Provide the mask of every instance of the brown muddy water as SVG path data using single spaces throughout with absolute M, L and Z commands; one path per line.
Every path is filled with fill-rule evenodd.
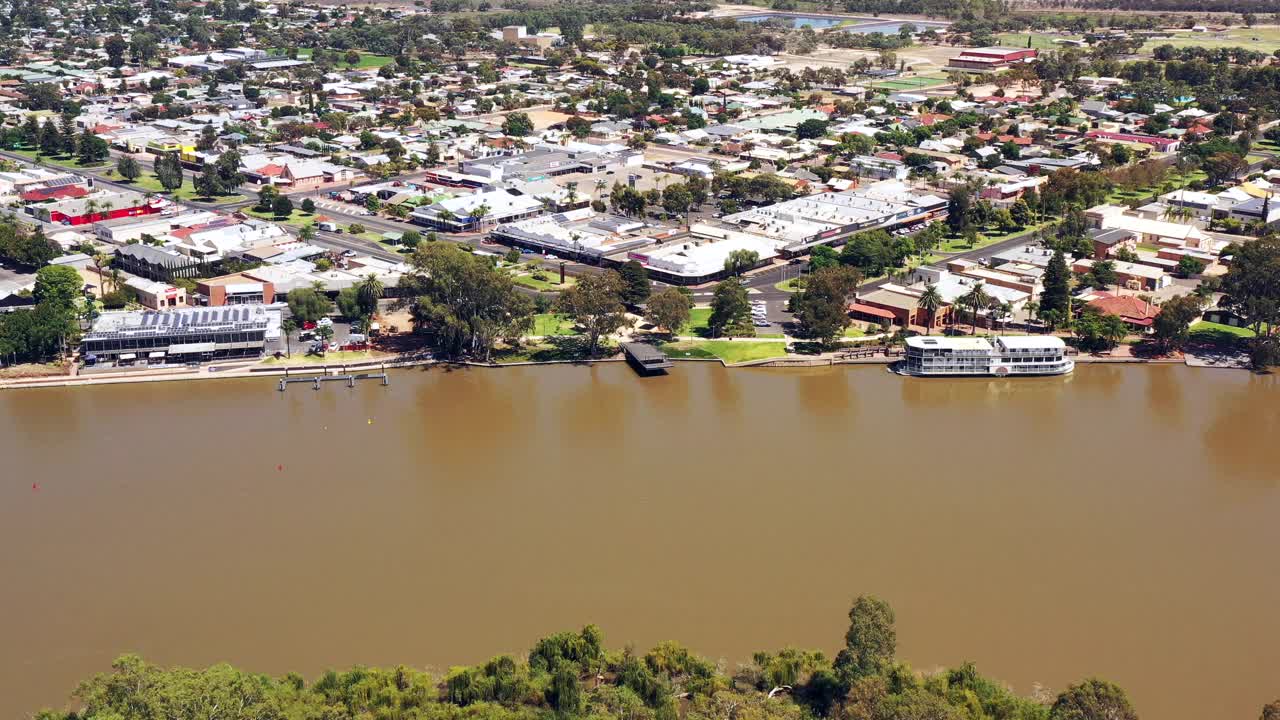
M 746 371 L 686 362 L 664 378 L 639 379 L 626 365 L 400 372 L 390 387 L 294 386 L 279 394 L 272 378 L 0 392 L 0 718 L 65 704 L 77 682 L 129 651 L 159 663 L 201 666 L 224 660 L 257 672 L 306 674 L 359 663 L 445 667 L 527 648 L 541 634 L 597 622 L 613 647 L 677 639 L 707 656 L 737 663 L 754 651 L 796 645 L 833 651 L 841 641 L 851 598 L 867 592 L 889 599 L 898 613 L 900 655 L 922 670 L 969 660 L 1022 693 L 1098 675 L 1125 685 L 1144 719 L 1248 718 L 1280 695 L 1280 380 L 1240 372 L 1169 367 L 1083 366 L 1070 378 L 998 380 L 908 379 L 875 367 Z

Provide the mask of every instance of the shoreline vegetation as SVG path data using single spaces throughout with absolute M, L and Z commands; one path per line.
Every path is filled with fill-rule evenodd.
M 606 649 L 601 629 L 590 624 L 578 632 L 562 632 L 538 640 L 525 656 L 503 654 L 475 666 L 455 666 L 442 673 L 405 667 L 385 668 L 354 667 L 343 672 L 329 671 L 310 683 L 294 672 L 279 678 L 246 672 L 224 663 L 201 670 L 151 665 L 136 655 L 120 656 L 109 671 L 86 680 L 73 693 L 76 711 L 44 710 L 32 716 L 35 720 L 66 720 L 192 718 L 367 718 L 371 720 L 566 720 L 570 718 L 633 720 L 953 720 L 1137 720 L 1137 715 L 1122 687 L 1093 677 L 1053 694 L 1038 688 L 1031 698 L 1018 695 L 1001 683 L 982 676 L 972 662 L 934 672 L 920 672 L 896 657 L 895 614 L 886 601 L 862 595 L 852 605 L 843 646 L 832 659 L 820 651 L 791 648 L 757 654 L 732 670 L 701 657 L 677 642 L 662 642 L 646 652 Z

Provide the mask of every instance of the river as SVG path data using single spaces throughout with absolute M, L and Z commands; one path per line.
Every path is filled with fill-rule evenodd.
M 1144 719 L 1255 718 L 1263 704 L 1280 696 L 1280 378 L 1180 367 L 1083 366 L 1068 378 L 1001 380 L 905 379 L 877 367 L 732 370 L 686 362 L 665 377 L 640 379 L 624 364 L 399 372 L 389 386 L 293 386 L 279 394 L 271 378 L 0 392 L 0 568 L 4 599 L 0 625 L 0 718 L 20 717 L 42 706 L 62 706 L 78 682 L 129 650 L 161 664 L 205 665 L 221 661 L 272 674 L 368 664 L 446 667 L 528 648 L 539 635 L 597 622 L 611 647 L 678 639 L 707 657 L 744 662 L 752 651 L 795 645 L 833 651 L 841 644 L 851 598 L 865 592 L 887 598 L 898 612 L 899 654 L 921 670 L 969 661 L 1024 694 L 1098 675 L 1126 686 Z

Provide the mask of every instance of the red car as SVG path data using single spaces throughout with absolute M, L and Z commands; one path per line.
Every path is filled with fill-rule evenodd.
M 302 326 L 304 330 L 314 330 L 317 326 L 316 322 L 312 321 L 305 321 Z

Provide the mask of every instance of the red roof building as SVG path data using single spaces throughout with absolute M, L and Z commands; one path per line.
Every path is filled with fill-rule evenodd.
M 1108 293 L 1095 293 L 1101 296 L 1088 303 L 1087 307 L 1092 308 L 1104 315 L 1114 315 L 1120 317 L 1125 323 L 1138 328 L 1149 328 L 1153 323 L 1154 319 L 1159 313 L 1159 307 L 1138 297 L 1129 295 L 1115 295 Z

